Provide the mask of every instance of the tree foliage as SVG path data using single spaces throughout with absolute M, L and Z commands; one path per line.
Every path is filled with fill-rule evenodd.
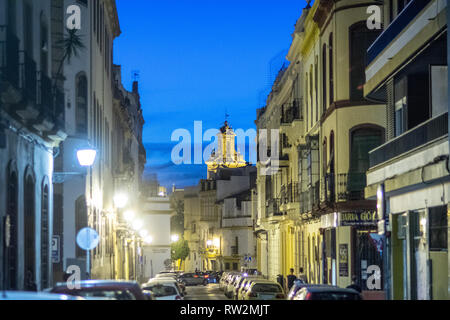
M 190 251 L 189 244 L 188 246 L 188 241 L 183 239 L 180 239 L 179 241 L 172 243 L 171 248 L 171 256 L 173 261 L 180 260 L 184 261 L 189 255 Z

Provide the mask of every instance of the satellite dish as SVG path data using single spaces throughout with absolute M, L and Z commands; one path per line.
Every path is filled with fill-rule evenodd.
M 77 235 L 76 241 L 79 247 L 83 249 L 84 250 L 92 250 L 97 247 L 98 244 L 100 239 L 98 234 L 96 230 L 95 230 L 91 228 L 87 227 L 80 230 Z

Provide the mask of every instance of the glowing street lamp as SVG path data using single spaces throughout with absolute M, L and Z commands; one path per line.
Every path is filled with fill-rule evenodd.
M 81 166 L 88 167 L 92 166 L 95 160 L 97 152 L 95 149 L 89 148 L 84 148 L 77 151 L 77 157 L 78 161 Z
M 127 211 L 125 211 L 123 216 L 126 221 L 131 222 L 133 219 L 135 215 L 133 211 L 129 210 Z
M 139 233 L 139 234 L 141 237 L 141 238 L 145 239 L 147 237 L 148 233 L 148 231 L 146 230 L 141 230 Z
M 214 237 L 213 242 L 214 247 L 219 248 L 220 246 L 220 240 L 219 238 L 215 238 Z
M 143 222 L 140 220 L 135 220 L 134 222 L 133 220 L 132 226 L 135 231 L 140 231 L 138 230 L 142 229 L 143 225 Z
M 118 193 L 120 194 L 116 194 L 113 199 L 115 207 L 120 209 L 125 207 L 128 201 L 128 197 L 124 194 L 122 193 Z
M 212 246 L 213 243 L 212 240 L 207 240 L 206 244 L 207 244 L 208 247 Z
M 179 236 L 175 234 L 171 236 L 172 243 L 173 242 L 178 242 L 179 240 Z
M 151 236 L 147 236 L 144 238 L 144 242 L 147 244 L 151 244 L 153 241 L 153 237 Z

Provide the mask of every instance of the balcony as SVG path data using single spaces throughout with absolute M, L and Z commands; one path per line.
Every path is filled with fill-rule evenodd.
M 283 125 L 289 125 L 293 123 L 295 121 L 302 121 L 303 119 L 303 114 L 300 100 L 296 99 L 292 104 L 287 104 L 282 106 L 281 123 Z
M 330 203 L 350 201 L 364 200 L 364 189 L 366 185 L 366 173 L 352 173 L 338 174 L 328 174 L 321 179 L 321 201 L 326 203 Z
M 33 122 L 33 126 L 40 131 L 50 131 L 57 126 L 62 127 L 63 125 L 64 97 L 62 93 L 59 89 L 53 89 L 51 79 L 43 73 L 39 73 L 37 84 L 38 88 L 37 95 L 37 104 L 39 112 L 39 116 Z
M 311 212 L 314 208 L 318 206 L 320 202 L 320 182 L 317 182 L 310 186 L 310 188 L 305 191 L 300 193 L 300 212 L 303 213 L 307 213 Z
M 448 112 L 440 116 L 430 119 L 411 130 L 404 133 L 396 138 L 373 150 L 369 153 L 370 167 L 373 167 L 406 153 L 437 139 L 446 136 L 448 133 Z
M 269 217 L 278 216 L 282 216 L 283 214 L 280 209 L 281 200 L 279 199 L 273 198 L 267 200 L 267 207 L 266 205 L 267 211 L 267 216 Z
M 299 202 L 300 200 L 299 184 L 297 183 L 293 183 L 286 185 L 282 186 L 281 191 L 281 204 L 287 204 Z
M 368 50 L 368 65 L 370 65 L 403 31 L 422 11 L 433 0 L 411 0 L 408 4 L 400 14 L 384 31 L 377 39 Z
M 12 34 L 7 26 L 0 26 L 0 80 L 2 83 L 2 94 L 8 90 L 8 86 L 6 83 L 17 89 L 19 88 L 19 39 L 13 34 Z

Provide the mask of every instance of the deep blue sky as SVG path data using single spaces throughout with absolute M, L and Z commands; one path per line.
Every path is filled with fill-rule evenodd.
M 255 128 L 256 108 L 263 107 L 264 101 L 262 91 L 268 88 L 268 76 L 273 76 L 274 70 L 270 71 L 270 65 L 278 67 L 280 58 L 271 64 L 275 57 L 282 57 L 289 47 L 294 26 L 306 3 L 301 0 L 117 0 L 122 35 L 115 42 L 114 63 L 122 65 L 122 79 L 126 88 L 130 90 L 133 70 L 139 70 L 141 101 L 146 123 L 144 129 L 144 142 L 147 152 L 147 162 L 146 173 L 156 172 L 162 185 L 169 186 L 174 183 L 180 187 L 196 184 L 199 178 L 206 177 L 205 166 L 184 165 L 177 167 L 170 164 L 170 156 L 173 144 L 170 140 L 172 132 L 178 128 L 186 128 L 193 133 L 193 121 L 202 120 L 204 129 L 219 128 L 223 123 L 226 109 L 230 116 L 229 121 L 234 128 Z

